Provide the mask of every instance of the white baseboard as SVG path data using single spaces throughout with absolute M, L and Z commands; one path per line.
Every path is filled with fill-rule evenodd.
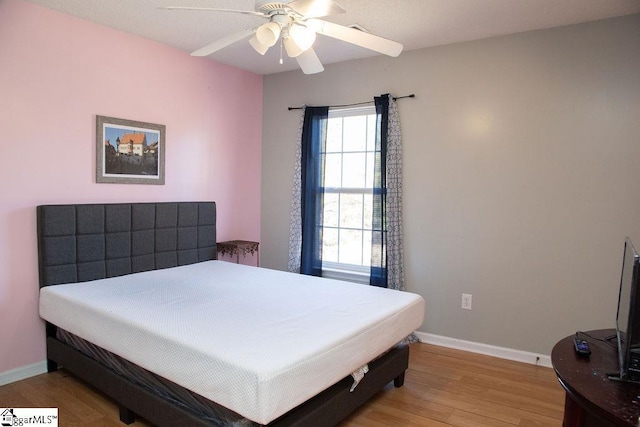
M 48 372 L 47 371 L 47 361 L 41 361 L 33 364 L 0 373 L 0 386 L 8 384 L 28 378 Z
M 550 356 L 501 347 L 480 343 L 441 336 L 433 334 L 421 332 L 415 332 L 415 334 L 421 342 L 485 355 L 536 365 L 552 368 Z

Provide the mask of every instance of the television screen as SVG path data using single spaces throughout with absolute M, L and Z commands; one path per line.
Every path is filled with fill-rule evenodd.
M 616 325 L 620 374 L 620 380 L 637 380 L 640 375 L 640 327 L 640 298 L 638 287 L 640 257 L 629 238 L 626 238 L 625 243 L 619 295 Z

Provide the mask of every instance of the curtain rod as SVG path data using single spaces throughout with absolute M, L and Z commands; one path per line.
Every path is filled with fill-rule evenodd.
M 357 103 L 338 105 L 332 105 L 328 107 L 333 108 L 349 107 L 363 105 L 369 104 L 374 102 L 373 100 L 371 101 L 361 102 Z M 394 101 L 399 99 L 408 98 L 415 98 L 415 94 L 411 94 L 409 95 L 394 97 L 393 96 Z M 304 108 L 305 107 L 288 107 L 288 111 L 295 110 L 300 110 Z

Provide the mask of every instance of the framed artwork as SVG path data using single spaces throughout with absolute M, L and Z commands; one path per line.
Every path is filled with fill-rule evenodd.
M 96 183 L 114 183 L 164 185 L 165 181 L 165 126 L 161 125 L 102 116 L 96 116 Z

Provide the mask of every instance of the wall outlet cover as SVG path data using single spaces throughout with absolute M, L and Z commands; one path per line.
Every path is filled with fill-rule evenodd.
M 462 302 L 461 307 L 462 309 L 471 310 L 472 308 L 472 295 L 470 294 L 464 294 L 463 292 L 462 297 Z

